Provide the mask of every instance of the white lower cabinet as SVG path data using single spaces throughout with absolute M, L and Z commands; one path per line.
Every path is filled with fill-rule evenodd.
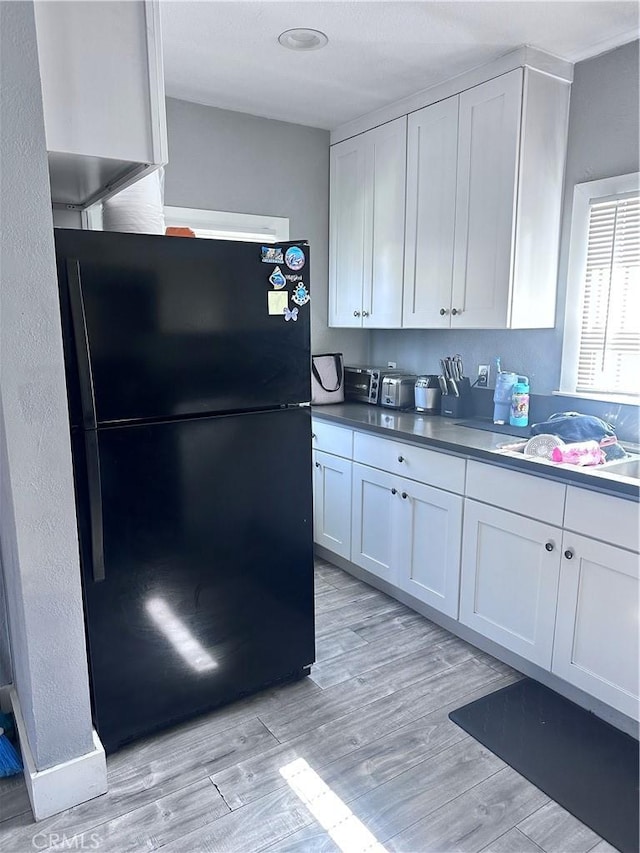
M 460 621 L 479 633 L 548 670 L 551 666 L 562 537 L 560 528 L 471 500 L 466 500 L 465 509 L 461 572 Z
M 638 639 L 639 559 L 635 553 L 576 534 L 564 532 L 552 672 L 631 717 L 638 719 L 639 669 Z
M 448 616 L 634 719 L 639 718 L 639 683 L 640 564 L 638 552 L 638 504 L 496 466 L 344 428 L 314 418 L 314 539 L 318 544 Z
M 401 481 L 400 504 L 400 534 L 398 538 L 398 566 L 396 577 L 398 586 L 418 599 L 454 619 L 458 618 L 459 575 L 461 542 L 463 497 L 439 489 L 408 481 Z
M 314 530 L 314 542 L 347 559 L 351 557 L 351 460 L 319 451 L 314 451 L 313 482 Z
M 454 618 L 458 616 L 459 573 L 463 499 L 459 496 L 377 469 L 355 463 L 353 467 L 352 556 L 353 562 L 409 593 L 421 601 Z
M 398 477 L 385 471 L 354 463 L 352 479 L 352 546 L 351 561 L 388 582 L 396 584 L 400 499 L 397 486 Z

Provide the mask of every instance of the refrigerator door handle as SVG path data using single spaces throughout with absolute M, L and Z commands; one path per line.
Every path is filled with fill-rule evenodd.
M 100 582 L 105 580 L 104 544 L 103 533 L 102 494 L 99 449 L 97 431 L 88 429 L 85 433 L 85 443 L 90 514 L 91 537 L 92 575 L 94 582 Z
M 80 262 L 76 259 L 68 259 L 66 263 L 71 312 L 75 343 L 82 409 L 83 425 L 85 429 L 95 429 L 97 425 L 93 379 L 91 366 L 85 310 L 81 284 Z

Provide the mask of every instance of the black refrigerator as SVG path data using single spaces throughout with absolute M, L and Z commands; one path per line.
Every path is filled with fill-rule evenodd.
M 309 249 L 305 241 L 273 245 L 158 236 L 56 229 L 56 245 L 94 723 L 107 752 L 133 739 L 272 684 L 305 674 L 314 660 L 309 314 Z

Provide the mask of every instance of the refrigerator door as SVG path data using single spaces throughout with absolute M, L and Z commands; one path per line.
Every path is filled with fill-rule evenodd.
M 251 243 L 56 229 L 56 244 L 69 380 L 72 424 L 92 428 L 97 424 L 262 409 L 310 400 L 309 303 L 309 251 L 306 242 L 266 247 Z
M 298 673 L 314 661 L 314 637 L 310 418 L 308 409 L 277 411 L 108 428 L 97 430 L 101 491 L 100 519 L 89 517 L 87 495 L 79 495 L 83 580 L 95 726 L 109 752 L 124 742 Z M 104 562 L 103 580 L 94 577 L 92 526 L 100 522 Z M 82 471 L 76 472 L 79 489 L 87 485 Z M 86 435 L 76 430 L 74 440 L 82 443 Z

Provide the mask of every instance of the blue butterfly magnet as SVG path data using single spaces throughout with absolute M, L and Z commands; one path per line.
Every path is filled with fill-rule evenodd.
M 284 317 L 287 322 L 291 320 L 297 321 L 298 317 L 298 308 L 296 307 L 290 310 L 287 306 L 284 310 Z

